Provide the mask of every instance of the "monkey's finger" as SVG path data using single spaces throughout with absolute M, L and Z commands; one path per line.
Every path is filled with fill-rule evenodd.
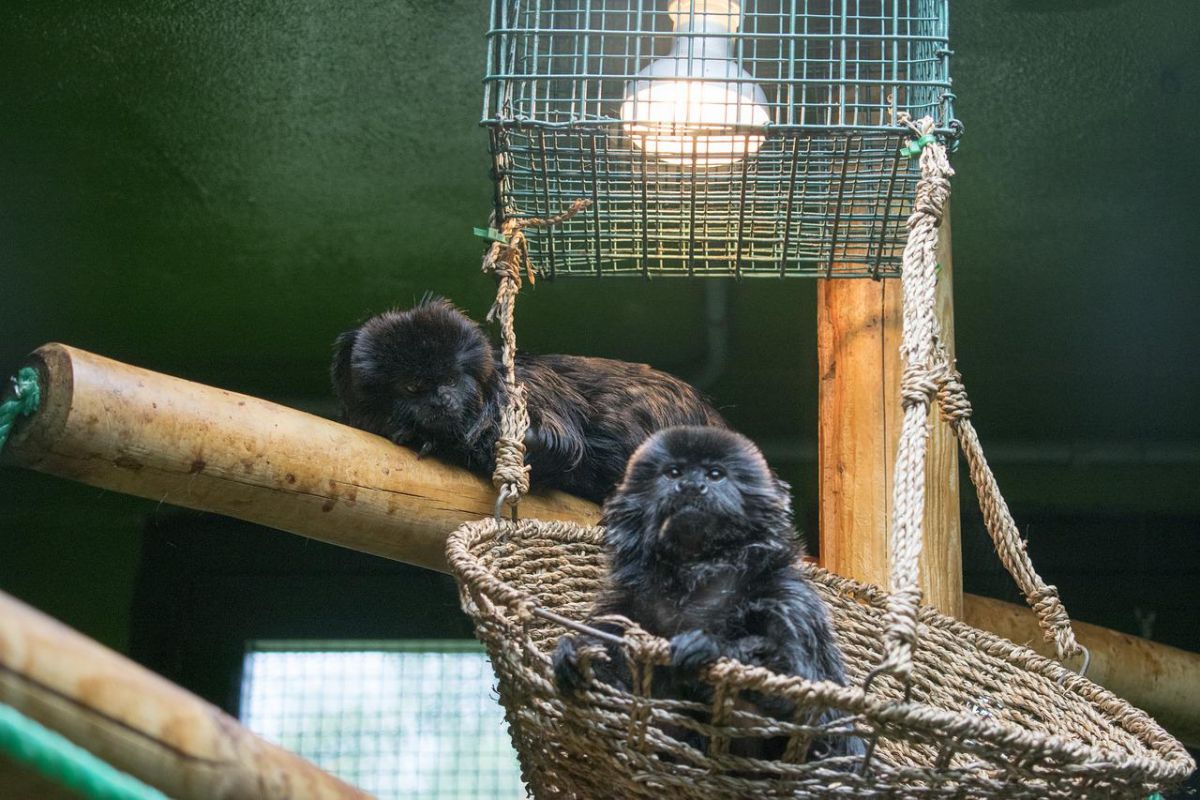
M 676 636 L 671 640 L 670 654 L 673 666 L 679 669 L 695 671 L 716 661 L 720 656 L 720 649 L 715 639 L 701 630 L 692 630 Z
M 570 695 L 582 690 L 587 685 L 587 680 L 580 665 L 575 640 L 568 635 L 560 639 L 552 658 L 552 666 L 556 685 L 560 693 Z

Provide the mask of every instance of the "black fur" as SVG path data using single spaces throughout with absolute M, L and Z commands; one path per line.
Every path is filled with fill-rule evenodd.
M 481 328 L 443 298 L 427 297 L 413 309 L 384 312 L 337 339 L 331 374 L 346 422 L 419 449 L 422 454 L 433 452 L 485 475 L 493 471 L 499 414 L 506 398 L 498 356 Z M 519 353 L 516 360 L 517 379 L 525 384 L 531 425 L 525 440 L 533 484 L 557 488 L 600 502 L 617 482 L 631 453 L 651 434 L 670 425 L 724 425 L 722 418 L 690 385 L 646 365 L 601 358 Z
M 802 549 L 793 524 L 788 487 L 771 472 L 760 451 L 747 439 L 731 431 L 708 427 L 677 427 L 660 432 L 644 443 L 632 457 L 623 479 L 604 506 L 603 521 L 612 562 L 610 585 L 597 601 L 593 616 L 621 615 L 671 642 L 672 665 L 654 675 L 654 695 L 709 703 L 712 689 L 696 677 L 696 670 L 723 656 L 804 678 L 845 683 L 843 659 L 835 642 L 828 609 L 795 566 Z M 560 640 L 553 663 L 559 688 L 570 693 L 587 683 L 578 652 L 585 645 L 602 657 L 591 661 L 595 678 L 628 686 L 628 670 L 620 653 L 593 637 L 569 635 Z M 812 742 L 809 758 L 861 754 L 862 742 L 854 737 L 832 736 Z M 777 737 L 769 740 L 734 739 L 732 753 L 769 759 L 781 756 L 787 739 Z M 775 717 L 791 720 L 793 704 L 774 697 L 746 696 L 739 699 Z M 682 737 L 701 748 L 697 735 L 684 733 Z M 829 722 L 839 715 L 827 711 L 821 722 Z M 620 633 L 619 626 L 605 624 L 609 633 Z

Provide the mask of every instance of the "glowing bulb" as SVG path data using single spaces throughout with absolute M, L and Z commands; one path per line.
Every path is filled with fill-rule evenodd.
M 670 164 L 706 167 L 724 166 L 755 154 L 764 140 L 764 133 L 744 132 L 748 128 L 762 129 L 770 122 L 766 96 L 750 74 L 736 66 L 730 50 L 730 35 L 737 31 L 740 8 L 733 0 L 671 0 L 668 11 L 676 30 L 679 35 L 670 54 L 651 63 L 628 83 L 620 113 L 627 134 L 649 153 Z

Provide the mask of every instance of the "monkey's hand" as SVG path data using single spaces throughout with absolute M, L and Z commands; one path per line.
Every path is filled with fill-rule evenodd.
M 434 450 L 435 444 L 431 441 L 427 441 L 423 443 L 418 451 L 417 456 L 418 460 L 424 459 L 426 457 Z
M 713 663 L 720 657 L 721 653 L 717 640 L 702 630 L 695 629 L 675 636 L 670 641 L 670 653 L 672 666 L 683 671 L 694 672 Z
M 591 664 L 595 659 L 606 663 L 609 659 L 604 647 L 595 641 L 580 641 L 576 636 L 566 635 L 559 640 L 552 658 L 552 666 L 556 685 L 560 693 L 568 695 L 577 693 L 585 688 L 596 677 Z

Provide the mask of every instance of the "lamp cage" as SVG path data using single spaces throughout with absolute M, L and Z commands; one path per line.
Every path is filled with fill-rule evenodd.
M 482 123 L 490 132 L 496 218 L 553 216 L 581 197 L 593 201 L 589 209 L 553 228 L 528 231 L 529 260 L 544 277 L 581 275 L 886 277 L 898 273 L 907 214 L 919 172 L 914 161 L 899 155 L 905 132 L 894 120 L 899 111 L 933 119 L 940 136 L 958 136 L 949 73 L 948 0 L 574 0 L 492 0 Z

